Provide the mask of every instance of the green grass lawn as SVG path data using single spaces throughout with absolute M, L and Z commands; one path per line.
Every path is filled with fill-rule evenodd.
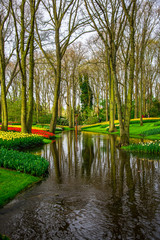
M 1 168 L 0 169 L 0 207 L 4 206 L 4 205 L 12 199 L 21 191 L 33 184 L 41 180 L 41 178 L 32 176 L 30 175 L 14 171 Z
M 157 131 L 160 130 L 160 119 L 156 119 L 158 120 L 156 122 L 147 122 L 143 123 L 143 126 L 140 126 L 140 123 L 137 122 L 137 120 L 136 123 L 131 122 L 133 123 L 130 124 L 130 137 L 135 138 L 143 138 L 151 140 L 160 140 L 160 133 Z M 86 126 L 82 127 L 82 131 L 95 132 L 99 133 L 108 134 L 108 132 L 104 126 L 105 126 L 104 123 L 95 124 L 88 126 Z M 118 134 L 119 136 L 120 129 L 119 131 L 119 127 L 116 132 L 110 134 Z M 143 133 L 145 132 L 146 135 L 147 133 L 149 134 L 144 136 Z M 148 119 L 148 121 L 152 120 L 150 119 Z M 116 124 L 117 126 L 117 123 Z

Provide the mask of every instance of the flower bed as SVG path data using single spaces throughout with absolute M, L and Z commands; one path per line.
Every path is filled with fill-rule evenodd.
M 41 176 L 45 174 L 48 170 L 48 168 L 49 164 L 47 160 L 42 157 L 28 153 L 16 151 L 14 150 L 9 150 L 4 148 L 0 148 L 0 167 L 2 167 L 15 170 L 29 174 L 36 176 Z
M 31 134 L 15 132 L 8 132 L 0 131 L 0 146 L 7 147 L 5 148 L 12 149 L 18 149 L 16 150 L 24 149 L 37 146 L 43 144 L 43 137 L 41 136 Z
M 37 129 L 33 128 L 32 130 L 32 134 L 34 134 L 42 136 L 42 137 L 51 139 L 55 138 L 55 134 L 49 132 L 45 130 L 39 129 Z M 17 126 L 16 128 L 16 126 L 12 127 L 14 126 L 10 126 L 8 127 L 8 131 L 22 132 L 21 131 L 21 127 Z M 1 130 L 1 126 L 0 128 Z

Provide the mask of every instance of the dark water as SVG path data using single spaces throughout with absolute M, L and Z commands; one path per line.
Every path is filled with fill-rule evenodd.
M 7 235 L 12 239 L 29 240 L 69 239 L 87 239 L 91 240 L 110 239 L 160 239 L 160 165 L 158 160 L 150 160 L 128 154 L 115 148 L 115 140 L 114 136 L 109 137 L 105 135 L 101 135 L 86 133 L 80 133 L 76 139 L 74 132 L 63 133 L 61 140 L 60 138 L 54 143 L 47 145 L 40 151 L 36 154 L 42 154 L 50 163 L 50 172 L 49 176 L 46 180 L 21 194 L 0 210 L 0 232 Z

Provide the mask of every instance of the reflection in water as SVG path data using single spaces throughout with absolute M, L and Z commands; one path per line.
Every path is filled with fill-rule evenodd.
M 82 144 L 82 156 L 83 160 L 82 167 L 82 174 L 83 176 L 86 172 L 86 176 L 89 177 L 91 176 L 91 170 L 92 164 L 94 160 L 94 154 L 93 139 L 88 137 L 84 136 Z
M 84 133 L 80 133 L 76 136 L 74 132 L 63 133 L 62 138 L 51 144 L 45 146 L 41 152 L 42 156 L 48 159 L 50 163 L 49 177 L 40 184 L 35 186 L 24 193 L 19 195 L 17 198 L 0 210 L 0 232 L 5 234 L 13 239 L 89 239 L 93 240 L 102 239 L 160 239 L 160 170 L 159 161 L 155 160 L 143 160 L 137 156 L 116 149 L 115 144 L 115 136 L 110 136 Z
M 53 157 L 54 166 L 55 172 L 55 176 L 57 180 L 57 183 L 61 183 L 61 175 L 59 165 L 59 157 L 58 150 L 56 146 L 56 142 L 54 142 L 50 144 L 50 150 Z

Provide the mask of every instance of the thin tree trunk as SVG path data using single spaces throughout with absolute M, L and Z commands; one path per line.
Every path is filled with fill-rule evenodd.
M 73 72 L 73 109 L 72 118 L 73 128 L 75 124 L 75 117 L 76 103 L 76 98 L 75 94 L 76 96 L 75 82 L 75 75 Z
M 71 93 L 69 96 L 69 127 L 72 128 L 73 127 L 72 122 L 72 110 L 71 97 Z M 69 86 L 71 87 L 71 78 L 69 78 Z M 71 88 L 70 89 L 71 92 Z
M 108 81 L 106 79 L 106 121 L 108 121 Z
M 139 70 L 139 48 L 137 45 L 136 58 L 136 67 L 135 82 L 135 113 L 134 117 L 137 118 L 138 118 L 138 84 Z
M 33 90 L 34 74 L 34 27 L 33 30 L 30 43 L 30 50 L 29 65 L 30 69 L 29 70 L 29 97 L 28 108 L 27 125 L 27 132 L 30 133 L 31 133 L 33 118 Z M 35 17 L 34 16 L 34 12 L 35 6 L 34 7 L 35 1 L 31 0 L 30 2 L 31 6 L 30 5 L 31 14 L 31 18 Z
M 146 113 L 146 78 L 143 73 L 143 110 L 144 116 Z
M 61 97 L 59 97 L 58 102 L 58 116 L 60 119 L 61 115 Z
M 115 101 L 114 92 L 114 80 L 112 76 L 111 70 L 111 66 L 109 57 L 110 57 L 107 49 L 107 45 L 106 47 L 106 64 L 108 76 L 109 88 L 109 106 L 110 104 L 109 109 L 110 114 L 109 125 L 109 132 L 114 132 L 115 128 L 114 121 L 114 105 Z
M 56 70 L 56 78 L 54 94 L 54 100 L 52 112 L 52 116 L 50 124 L 50 132 L 55 133 L 57 120 L 58 110 L 58 102 L 60 91 L 61 72 L 61 55 L 59 33 L 59 28 L 58 28 L 56 29 L 55 30 L 55 35 L 56 51 L 56 61 L 57 65 Z
M 2 31 L 1 18 L 0 16 L 0 72 L 1 88 L 1 111 L 2 125 L 1 130 L 6 131 L 8 130 L 8 115 L 7 108 L 6 91 L 5 74 L 5 61 L 4 44 L 4 40 Z
M 40 104 L 39 90 L 39 71 L 37 76 L 36 74 L 35 80 L 36 90 L 36 122 L 39 123 L 39 104 L 40 106 L 39 102 Z

